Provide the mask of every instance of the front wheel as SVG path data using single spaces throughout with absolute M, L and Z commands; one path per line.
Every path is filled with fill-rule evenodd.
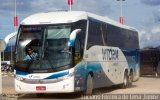
M 93 91 L 93 79 L 91 75 L 89 74 L 87 79 L 86 92 L 87 95 L 91 95 Z

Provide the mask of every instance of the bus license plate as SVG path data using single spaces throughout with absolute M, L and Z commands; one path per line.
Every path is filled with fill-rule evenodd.
M 46 86 L 36 86 L 36 90 L 39 91 L 46 90 Z

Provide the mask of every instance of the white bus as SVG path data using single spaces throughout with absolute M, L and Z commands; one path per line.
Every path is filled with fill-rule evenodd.
M 80 91 L 86 91 L 87 94 L 92 94 L 92 90 L 96 88 L 112 86 L 113 85 L 121 85 L 124 89 L 133 83 L 131 82 L 139 79 L 139 53 L 138 51 L 139 47 L 138 32 L 133 28 L 128 26 L 122 25 L 106 17 L 102 17 L 97 15 L 86 12 L 80 11 L 60 11 L 58 12 L 54 12 L 40 13 L 32 15 L 23 20 L 20 25 L 17 36 L 16 47 L 16 51 L 15 66 L 16 70 L 15 83 L 15 90 L 19 93 L 68 93 Z M 35 59 L 24 60 L 27 55 L 27 47 L 31 47 L 34 52 L 39 55 Z

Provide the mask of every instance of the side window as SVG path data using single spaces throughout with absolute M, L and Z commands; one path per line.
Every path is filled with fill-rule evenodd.
M 84 49 L 85 41 L 86 32 L 87 22 L 86 20 L 80 20 L 82 21 L 75 22 L 72 27 L 72 30 L 77 29 L 81 29 L 81 32 L 77 34 L 77 36 L 80 42 L 80 46 L 82 50 Z M 83 55 L 83 54 L 82 53 L 82 55 Z
M 87 24 L 87 20 L 80 20 L 80 21 L 73 23 L 72 27 L 72 31 L 76 29 L 81 29 L 81 32 L 77 34 L 75 42 L 75 46 L 73 50 L 73 59 L 74 61 L 73 62 L 75 66 L 78 62 L 80 62 L 83 57 L 83 54 L 85 42 L 86 30 Z
M 110 46 L 117 47 L 121 47 L 119 48 L 123 47 L 124 44 L 123 43 L 124 38 L 122 34 L 124 33 L 120 31 L 122 30 L 118 27 L 114 26 L 110 24 L 108 24 L 107 27 L 107 45 Z
M 82 57 L 81 47 L 81 43 L 79 39 L 76 39 L 75 44 L 74 58 L 74 62 L 76 65 L 79 61 L 80 63 L 80 61 Z
M 87 48 L 88 49 L 93 46 L 96 45 L 103 45 L 102 37 L 101 28 L 101 23 L 96 21 L 90 20 L 89 23 L 88 39 Z

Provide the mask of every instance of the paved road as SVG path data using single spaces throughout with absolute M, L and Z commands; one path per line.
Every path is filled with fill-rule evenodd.
M 120 94 L 151 94 L 160 94 L 160 78 L 148 77 L 141 77 L 139 81 L 133 83 L 132 87 L 125 89 L 119 89 L 119 87 L 117 86 L 110 87 L 106 88 L 102 88 L 94 90 L 93 96 L 94 95 L 95 97 L 93 98 L 97 98 L 101 97 L 102 99 L 102 95 Z M 81 93 L 72 93 L 68 94 L 46 94 L 42 97 L 38 97 L 34 94 L 24 94 L 18 97 L 18 100 L 43 100 L 60 99 L 88 99 Z M 13 76 L 3 76 L 3 94 L 5 94 L 12 99 L 6 99 L 9 100 L 16 100 L 13 95 L 16 94 L 13 87 L 14 87 Z M 160 99 L 160 95 L 158 95 L 154 97 L 156 97 L 159 98 L 154 100 L 156 100 Z M 137 99 L 139 97 L 136 95 Z M 92 97 L 91 99 L 93 99 Z
M 14 82 L 13 73 L 8 73 L 3 75 L 2 76 L 2 93 L 5 94 L 15 94 L 16 93 L 14 89 Z

